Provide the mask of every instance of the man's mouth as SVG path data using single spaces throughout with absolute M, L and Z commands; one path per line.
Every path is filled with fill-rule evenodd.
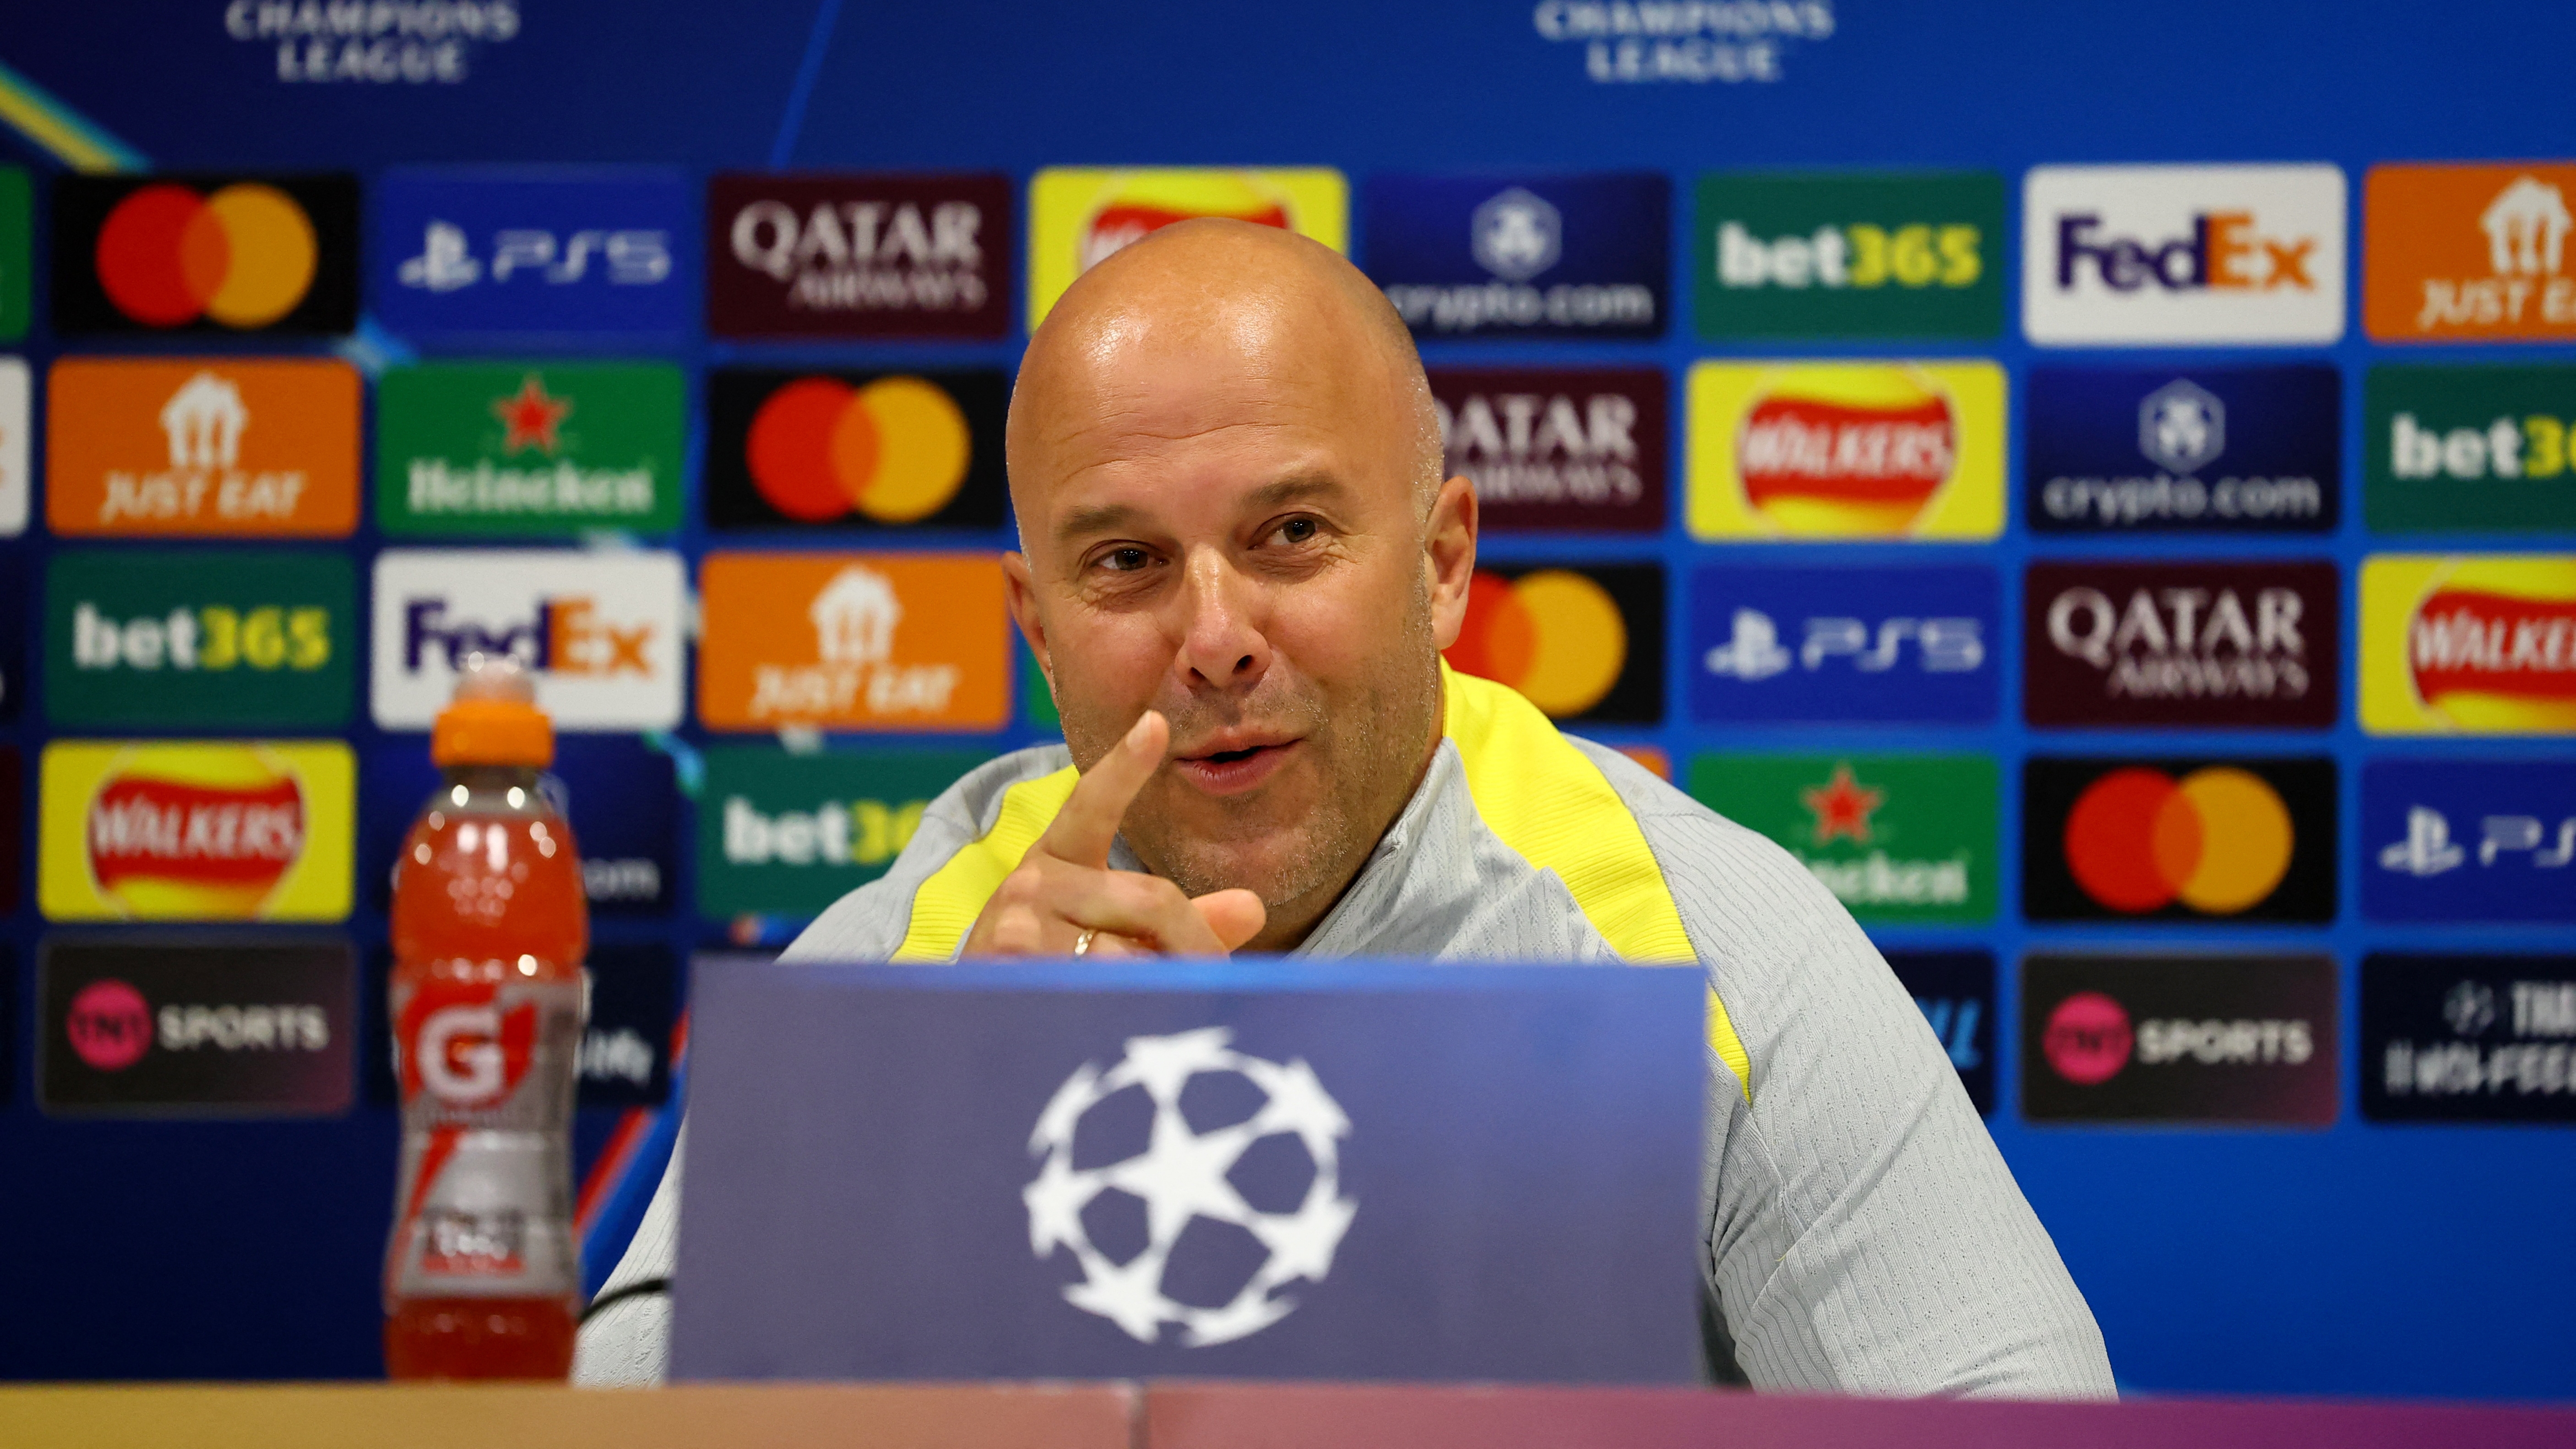
M 1228 731 L 1194 744 L 1187 753 L 1176 754 L 1171 762 L 1174 771 L 1202 791 L 1216 795 L 1230 795 L 1252 790 L 1270 778 L 1303 742 L 1296 738 L 1268 732 Z

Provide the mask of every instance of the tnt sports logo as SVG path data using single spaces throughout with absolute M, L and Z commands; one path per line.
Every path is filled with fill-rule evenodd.
M 2367 334 L 2382 342 L 2576 338 L 2576 273 L 2569 268 L 2569 232 L 2575 228 L 2576 164 L 2518 165 L 2389 165 L 2374 167 L 2365 180 L 2363 322 Z
M 1983 539 L 1998 536 L 2002 528 L 2004 379 L 1991 362 L 1900 364 L 1702 362 L 1691 370 L 1689 524 L 1698 539 Z
M 106 1072 L 120 1072 L 141 1060 L 153 1042 L 153 1023 L 150 1007 L 144 996 L 126 981 L 111 978 L 91 982 L 75 993 L 64 1021 L 65 1036 L 81 1060 L 94 1069 Z
M 394 168 L 376 188 L 373 212 L 373 309 L 387 327 L 402 335 L 538 333 L 670 333 L 693 322 L 688 280 L 697 274 L 694 198 L 679 172 L 644 167 L 514 172 L 506 169 Z
M 245 535 L 344 536 L 355 527 L 359 379 L 348 363 L 326 359 L 176 360 L 65 358 L 52 368 L 49 404 L 48 519 L 57 531 L 75 534 L 179 533 Z
M 2361 718 L 2370 734 L 2576 732 L 2576 559 L 2557 555 L 2456 557 L 2383 555 L 2366 560 L 2362 578 Z
M 446 702 L 470 655 L 511 654 L 535 673 L 539 702 L 561 730 L 631 730 L 671 728 L 681 712 L 681 602 L 684 591 L 683 565 L 675 554 L 656 552 L 388 550 L 377 557 L 374 588 L 372 711 L 379 727 L 398 730 L 427 729 Z
M 2328 761 L 2292 759 L 2215 762 L 2103 762 L 2033 759 L 2025 766 L 2025 906 L 2033 919 L 2112 919 L 2157 916 L 2181 920 L 2229 917 L 2282 920 L 2330 920 L 2333 906 L 2333 771 Z
M 41 766 L 39 903 L 53 920 L 338 920 L 349 911 L 353 764 L 348 747 L 334 742 L 259 744 L 57 741 L 47 746 Z
M 2047 1061 L 2058 1076 L 2075 1085 L 2092 1086 L 2110 1080 L 2128 1065 L 2136 1041 L 2128 1011 L 2115 998 L 2100 992 L 2079 992 L 2066 998 L 2050 1013 L 2042 1039 Z
M 355 247 L 357 188 L 354 179 L 338 177 L 137 179 L 74 176 L 57 183 L 55 322 L 64 332 L 205 330 L 345 333 L 354 323 L 356 306 Z
M 1694 715 L 1703 721 L 1978 720 L 1992 718 L 1996 683 L 1989 644 L 1997 627 L 1994 574 L 1972 566 L 1881 569 L 1706 567 L 1693 576 Z
M 1545 568 L 1509 571 L 1479 570 L 1471 580 L 1467 611 L 1457 640 L 1443 654 L 1454 669 L 1512 686 L 1550 717 L 1565 720 L 1656 722 L 1662 714 L 1659 669 L 1663 587 L 1660 571 L 1650 566 L 1597 566 L 1589 568 Z
M 1408 327 L 1422 337 L 1486 336 L 1651 337 L 1663 332 L 1670 185 L 1660 174 L 1608 173 L 1530 177 L 1518 182 L 1482 176 L 1377 175 L 1366 182 L 1367 252 L 1370 272 Z
M 2054 166 L 2033 168 L 2024 181 L 2024 324 L 2032 342 L 2045 346 L 2154 345 L 2197 343 L 2331 343 L 2343 333 L 2344 180 L 2335 166 Z
M 1340 252 L 1347 249 L 1348 188 L 1340 172 L 1327 168 L 1256 170 L 1161 168 L 1115 170 L 1046 167 L 1032 180 L 1028 325 L 1034 328 L 1075 278 L 1113 253 L 1168 224 L 1198 217 L 1223 217 L 1296 231 Z
M 1062 1292 L 1074 1307 L 1107 1319 L 1141 1344 L 1161 1342 L 1168 1327 L 1181 1347 L 1207 1347 L 1244 1339 L 1277 1323 L 1298 1306 L 1287 1285 L 1323 1283 L 1358 1207 L 1341 1189 L 1338 1152 L 1352 1124 L 1303 1059 L 1277 1064 L 1233 1049 L 1228 1028 L 1129 1039 L 1124 1057 L 1104 1073 L 1095 1062 L 1079 1067 L 1043 1109 L 1028 1146 L 1041 1171 L 1024 1189 L 1032 1251 L 1041 1262 L 1069 1250 L 1083 1277 Z M 1111 1138 L 1114 1107 L 1124 1092 L 1141 1094 L 1151 1114 L 1135 1153 L 1090 1166 L 1083 1148 Z M 1236 1281 L 1211 1285 L 1218 1259 L 1250 1261 L 1251 1254 L 1225 1252 L 1237 1243 L 1259 1251 L 1258 1264 Z M 1124 1227 L 1123 1241 L 1100 1243 L 1110 1223 Z
M 1803 336 L 1992 337 L 2001 329 L 2003 181 L 1993 172 L 1875 174 L 1714 173 L 1699 180 L 1698 269 L 1705 282 L 1697 299 L 1700 334 L 1713 339 Z
M 707 557 L 701 579 L 705 624 L 699 671 L 699 717 L 712 728 L 775 729 L 788 725 L 851 729 L 996 728 L 1007 714 L 1007 653 L 999 562 L 991 555 L 716 554 Z
M 746 466 L 761 497 L 778 512 L 800 522 L 829 521 L 854 511 L 883 524 L 918 522 L 946 506 L 966 479 L 972 451 L 965 414 L 944 390 L 918 377 L 893 375 L 856 387 L 829 377 L 804 377 L 773 392 L 754 415 L 746 444 Z

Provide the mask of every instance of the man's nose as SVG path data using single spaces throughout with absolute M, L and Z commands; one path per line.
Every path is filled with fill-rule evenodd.
M 1217 550 L 1199 548 L 1186 557 L 1178 603 L 1181 613 L 1176 666 L 1188 676 L 1184 682 L 1195 688 L 1244 689 L 1258 682 L 1271 662 L 1271 647 L 1261 630 L 1256 615 L 1258 589 Z

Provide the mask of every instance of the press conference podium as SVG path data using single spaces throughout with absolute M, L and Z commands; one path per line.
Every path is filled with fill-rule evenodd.
M 0 1442 L 14 1449 L 186 1446 L 190 1449 L 790 1449 L 1502 1449 L 2291 1449 L 2559 1449 L 2576 1442 L 2576 1408 L 2205 1400 L 2062 1404 L 1865 1399 L 1697 1389 L 1282 1384 L 1163 1381 L 1025 1384 L 696 1385 L 652 1390 L 585 1390 L 557 1387 L 164 1385 L 0 1388 Z

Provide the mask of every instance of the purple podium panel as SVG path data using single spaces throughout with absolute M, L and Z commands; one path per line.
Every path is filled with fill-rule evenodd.
M 1148 1385 L 1139 1449 L 1355 1449 L 1397 1445 L 1407 1449 L 2228 1449 L 2562 1449 L 2576 1442 L 2576 1409 L 2466 1407 L 2454 1405 L 2172 1400 L 2117 1403 L 2050 1403 L 1769 1395 L 1726 1390 L 1241 1384 Z
M 1262 1378 L 1672 1382 L 1696 1376 L 1699 1179 L 1708 1074 L 1700 972 L 1676 968 L 1431 966 L 1383 963 L 1147 963 L 926 967 L 787 965 L 711 957 L 696 966 L 685 1201 L 673 1291 L 677 1379 Z

